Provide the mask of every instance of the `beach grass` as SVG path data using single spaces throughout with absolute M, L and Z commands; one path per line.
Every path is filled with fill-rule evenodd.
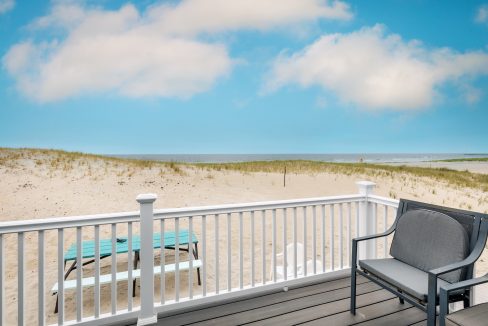
M 37 165 L 47 164 L 52 170 L 70 170 L 94 160 L 107 164 L 135 169 L 158 168 L 165 168 L 177 174 L 183 174 L 185 168 L 194 168 L 218 171 L 236 171 L 246 173 L 256 172 L 275 173 L 284 173 L 285 166 L 287 173 L 334 173 L 348 175 L 364 175 L 374 177 L 398 177 L 406 175 L 432 179 L 436 181 L 447 183 L 454 186 L 478 189 L 488 192 L 488 174 L 480 174 L 467 171 L 460 171 L 444 168 L 419 167 L 402 165 L 398 166 L 366 163 L 340 163 L 303 160 L 257 161 L 229 163 L 196 163 L 166 162 L 112 157 L 94 154 L 58 150 L 22 148 L 17 149 L 7 148 L 0 148 L 0 165 L 13 166 L 16 161 L 23 159 L 34 159 Z
M 270 172 L 283 173 L 286 165 L 287 173 L 318 173 L 322 172 L 343 174 L 348 175 L 388 176 L 393 176 L 403 174 L 409 174 L 415 176 L 429 178 L 438 181 L 444 181 L 451 185 L 479 189 L 484 191 L 488 191 L 488 175 L 484 174 L 473 173 L 468 171 L 459 171 L 446 168 L 438 168 L 407 166 L 403 165 L 397 166 L 379 164 L 361 163 L 346 163 L 324 162 L 301 160 L 295 160 L 291 161 L 262 161 L 231 163 L 219 163 L 217 164 L 203 163 L 194 164 L 216 170 L 231 170 L 245 172 Z
M 433 162 L 488 162 L 488 157 L 482 157 L 478 158 L 466 158 L 448 159 L 432 161 Z

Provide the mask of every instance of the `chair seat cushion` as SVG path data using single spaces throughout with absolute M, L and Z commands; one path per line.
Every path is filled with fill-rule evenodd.
M 403 292 L 407 293 L 423 302 L 427 302 L 428 292 L 428 273 L 393 258 L 386 258 L 384 259 L 378 259 L 360 260 L 359 265 L 363 270 L 385 281 Z M 439 288 L 450 283 L 438 278 L 437 287 L 437 294 L 439 294 Z
M 488 324 L 488 303 L 483 303 L 475 306 L 457 311 L 446 316 L 446 325 L 451 325 L 474 326 L 480 326 Z

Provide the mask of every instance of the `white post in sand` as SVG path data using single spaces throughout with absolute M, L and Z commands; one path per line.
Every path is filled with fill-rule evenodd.
M 375 220 L 374 215 L 373 206 L 368 200 L 368 196 L 372 194 L 376 184 L 374 182 L 366 181 L 360 181 L 356 183 L 359 190 L 359 194 L 365 196 L 365 200 L 360 202 L 359 217 L 359 236 L 362 236 L 374 234 L 376 228 L 374 224 Z M 372 240 L 368 240 L 359 243 L 358 254 L 358 259 L 370 259 L 375 258 L 376 249 Z
M 140 287 L 141 306 L 137 324 L 139 326 L 154 324 L 157 322 L 157 316 L 154 310 L 154 283 L 153 240 L 153 203 L 157 198 L 157 194 L 139 194 L 136 199 L 140 206 L 140 239 L 141 243 L 140 254 L 141 268 Z

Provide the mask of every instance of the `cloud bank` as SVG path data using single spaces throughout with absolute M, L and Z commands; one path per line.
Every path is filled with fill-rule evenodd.
M 460 53 L 448 48 L 428 49 L 417 41 L 403 41 L 399 35 L 385 33 L 384 26 L 378 25 L 347 34 L 332 34 L 323 36 L 312 44 L 302 50 L 292 54 L 282 53 L 274 62 L 265 88 L 272 91 L 289 84 L 296 84 L 306 87 L 317 85 L 336 94 L 344 102 L 354 104 L 361 108 L 372 109 L 417 109 L 429 106 L 440 93 L 439 87 L 449 82 L 458 87 L 468 102 L 475 102 L 481 94 L 469 83 L 478 76 L 488 74 L 488 56 L 484 51 Z
M 150 6 L 143 12 L 139 12 L 134 6 L 129 4 L 117 10 L 107 10 L 99 8 L 88 8 L 72 3 L 59 3 L 54 5 L 49 15 L 37 19 L 28 26 L 34 35 L 38 31 L 49 31 L 44 35 L 59 35 L 20 42 L 12 46 L 3 58 L 3 66 L 16 81 L 17 86 L 21 92 L 40 102 L 49 102 L 86 94 L 113 92 L 128 97 L 188 97 L 210 89 L 219 79 L 228 75 L 237 61 L 230 56 L 224 43 L 203 41 L 200 35 L 240 29 L 266 30 L 318 19 L 333 19 L 346 20 L 352 17 L 348 6 L 340 1 L 331 2 L 324 0 L 282 0 L 279 7 L 274 0 L 185 0 L 173 5 L 162 5 Z

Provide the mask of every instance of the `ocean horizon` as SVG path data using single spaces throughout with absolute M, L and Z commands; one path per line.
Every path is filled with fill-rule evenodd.
M 297 160 L 307 160 L 325 162 L 350 163 L 364 162 L 365 163 L 404 163 L 423 162 L 453 159 L 488 158 L 488 153 L 361 153 L 335 154 L 331 154 L 123 154 L 107 154 L 106 156 L 112 157 L 169 162 L 200 163 L 230 163 L 256 161 Z

